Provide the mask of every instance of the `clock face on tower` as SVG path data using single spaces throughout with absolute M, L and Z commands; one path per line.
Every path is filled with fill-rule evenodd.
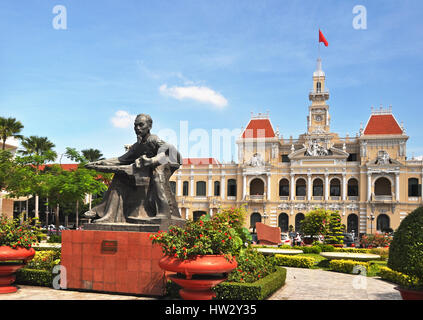
M 315 119 L 317 122 L 321 122 L 323 119 L 321 115 L 317 115 L 316 114 Z

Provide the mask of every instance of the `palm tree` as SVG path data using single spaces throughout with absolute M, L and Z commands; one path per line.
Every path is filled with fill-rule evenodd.
M 47 139 L 49 138 L 45 137 L 32 136 L 23 138 L 21 144 L 24 148 L 23 150 L 19 150 L 19 153 L 26 155 L 30 155 L 45 156 L 47 161 L 54 161 L 57 156 L 56 152 L 52 150 L 56 145 Z
M 0 117 L 0 137 L 2 141 L 2 150 L 5 150 L 7 138 L 12 137 L 17 138 L 22 140 L 23 136 L 19 134 L 23 128 L 24 127 L 20 121 L 16 121 L 16 119 L 14 118 L 6 118 Z
M 90 162 L 92 162 L 105 159 L 104 158 L 103 155 L 100 150 L 91 148 L 89 149 L 81 150 L 82 153 L 85 158 Z
M 35 158 L 36 163 L 34 163 L 37 175 L 39 174 L 40 166 L 41 165 L 48 161 L 53 161 L 57 158 L 57 153 L 52 150 L 55 146 L 47 137 L 31 136 L 23 139 L 21 143 L 24 149 L 17 151 L 23 155 L 36 156 L 42 156 L 42 160 L 38 157 Z M 38 218 L 39 216 L 39 197 L 37 193 L 35 196 L 35 217 Z

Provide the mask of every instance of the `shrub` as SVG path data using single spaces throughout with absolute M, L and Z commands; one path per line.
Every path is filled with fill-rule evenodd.
M 321 250 L 321 252 L 331 252 L 335 251 L 335 247 L 331 245 L 327 244 L 323 244 L 318 242 L 314 242 L 313 245 L 314 246 L 319 246 Z
M 337 212 L 330 212 L 329 217 L 329 223 L 327 227 L 327 233 L 324 238 L 325 245 L 326 244 L 343 244 L 343 240 L 344 236 L 343 235 L 341 221 L 341 217 L 339 213 Z
M 370 253 L 379 255 L 381 256 L 381 260 L 385 260 L 388 259 L 389 255 L 389 248 L 372 248 L 371 250 L 370 248 Z
M 236 269 L 231 272 L 228 277 L 228 281 L 232 282 L 245 283 L 251 283 L 261 279 L 268 275 L 276 270 L 276 263 L 274 257 L 266 257 L 261 253 L 256 250 L 251 248 L 246 248 L 248 249 L 241 250 L 240 254 L 236 258 L 238 264 Z
M 221 300 L 261 300 L 265 299 L 275 292 L 285 284 L 286 276 L 286 269 L 281 267 L 276 267 L 276 271 L 270 274 L 262 279 L 252 283 L 242 283 L 224 282 L 216 286 L 213 290 L 216 294 L 216 299 Z
M 411 277 L 415 277 L 423 281 L 423 207 L 419 207 L 409 214 L 401 223 L 394 235 L 392 242 L 390 246 L 388 262 L 388 267 L 393 270 L 403 273 Z
M 330 260 L 329 265 L 330 269 L 337 272 L 347 273 L 351 274 L 354 273 L 358 273 L 353 271 L 356 269 L 357 270 L 356 266 L 361 266 L 365 268 L 367 273 L 369 269 L 370 265 L 369 263 L 365 262 L 350 260 Z
M 61 243 L 61 236 L 56 234 L 51 234 L 48 239 L 47 242 L 50 243 Z
M 42 270 L 51 271 L 52 268 L 60 263 L 60 251 L 48 250 L 44 250 L 46 251 L 36 251 L 34 258 L 25 266 L 25 268 L 30 269 Z
M 37 242 L 37 234 L 39 231 L 39 226 L 32 226 L 32 220 L 30 219 L 26 220 L 21 223 L 20 218 L 12 219 L 4 215 L 0 215 L 0 246 L 9 246 L 13 248 L 23 248 L 27 249 L 31 248 L 33 243 Z
M 301 250 L 303 250 L 303 253 L 307 253 L 318 254 L 323 251 L 322 250 L 320 246 L 318 246 L 315 245 L 310 247 L 304 246 L 306 247 L 301 247 Z
M 409 276 L 400 272 L 392 270 L 389 267 L 381 266 L 379 268 L 379 274 L 382 279 L 395 283 L 401 286 L 401 287 L 405 287 L 414 289 L 421 290 L 423 289 L 423 281 L 417 278 L 418 277 Z
M 18 270 L 16 273 L 16 284 L 29 285 L 34 285 L 38 286 L 51 287 L 53 282 L 53 275 L 51 271 L 30 269 L 25 268 Z
M 277 254 L 275 255 L 276 263 L 277 265 L 282 266 L 292 267 L 305 268 L 310 268 L 314 265 L 315 261 L 315 259 L 310 257 L 294 256 L 293 256 Z
M 360 240 L 361 247 L 368 248 L 384 247 L 389 246 L 392 240 L 392 237 L 386 234 L 380 234 L 376 233 L 378 234 L 371 234 L 363 235 Z
M 370 253 L 370 249 L 358 248 L 334 248 L 334 252 L 339 252 L 356 253 L 363 253 L 365 254 Z

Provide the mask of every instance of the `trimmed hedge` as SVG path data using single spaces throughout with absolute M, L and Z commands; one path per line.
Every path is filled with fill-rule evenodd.
M 286 269 L 281 267 L 277 267 L 277 270 L 273 273 L 255 282 L 251 283 L 244 283 L 224 282 L 216 286 L 213 290 L 216 294 L 216 300 L 263 300 L 265 299 L 275 292 L 285 284 L 286 276 Z
M 355 253 L 362 253 L 366 254 L 370 253 L 370 249 L 360 248 L 334 248 L 334 252 L 338 252 Z
M 52 287 L 53 279 L 53 275 L 51 271 L 44 270 L 28 269 L 24 268 L 19 270 L 16 273 L 16 279 L 15 284 L 29 285 L 49 287 Z
M 276 264 L 280 266 L 292 267 L 305 268 L 311 268 L 315 263 L 315 259 L 311 257 L 295 256 L 276 254 L 275 256 Z
M 330 260 L 329 265 L 330 269 L 333 271 L 352 274 L 356 266 L 361 266 L 365 268 L 366 270 L 366 276 L 368 272 L 370 265 L 368 262 L 357 261 L 351 260 Z
M 262 279 L 252 283 L 239 283 L 226 281 L 216 286 L 213 290 L 216 294 L 215 300 L 262 300 L 267 298 L 285 284 L 286 276 L 286 269 L 281 267 L 276 267 L 277 270 Z M 166 295 L 171 298 L 180 298 L 179 293 L 180 286 L 169 280 L 166 285 Z
M 379 276 L 384 280 L 400 285 L 401 287 L 410 288 L 414 289 L 421 290 L 423 289 L 423 281 L 420 280 L 416 277 L 409 276 L 403 273 L 396 271 L 384 266 L 380 266 L 382 267 L 379 267 Z

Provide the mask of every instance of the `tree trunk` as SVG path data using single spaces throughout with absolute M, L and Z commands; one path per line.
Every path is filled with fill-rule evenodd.
M 38 219 L 39 217 L 39 196 L 37 195 L 35 195 L 35 218 Z
M 59 204 L 57 204 L 55 212 L 55 218 L 56 232 L 58 236 L 59 234 L 59 224 L 60 226 L 59 219 Z

